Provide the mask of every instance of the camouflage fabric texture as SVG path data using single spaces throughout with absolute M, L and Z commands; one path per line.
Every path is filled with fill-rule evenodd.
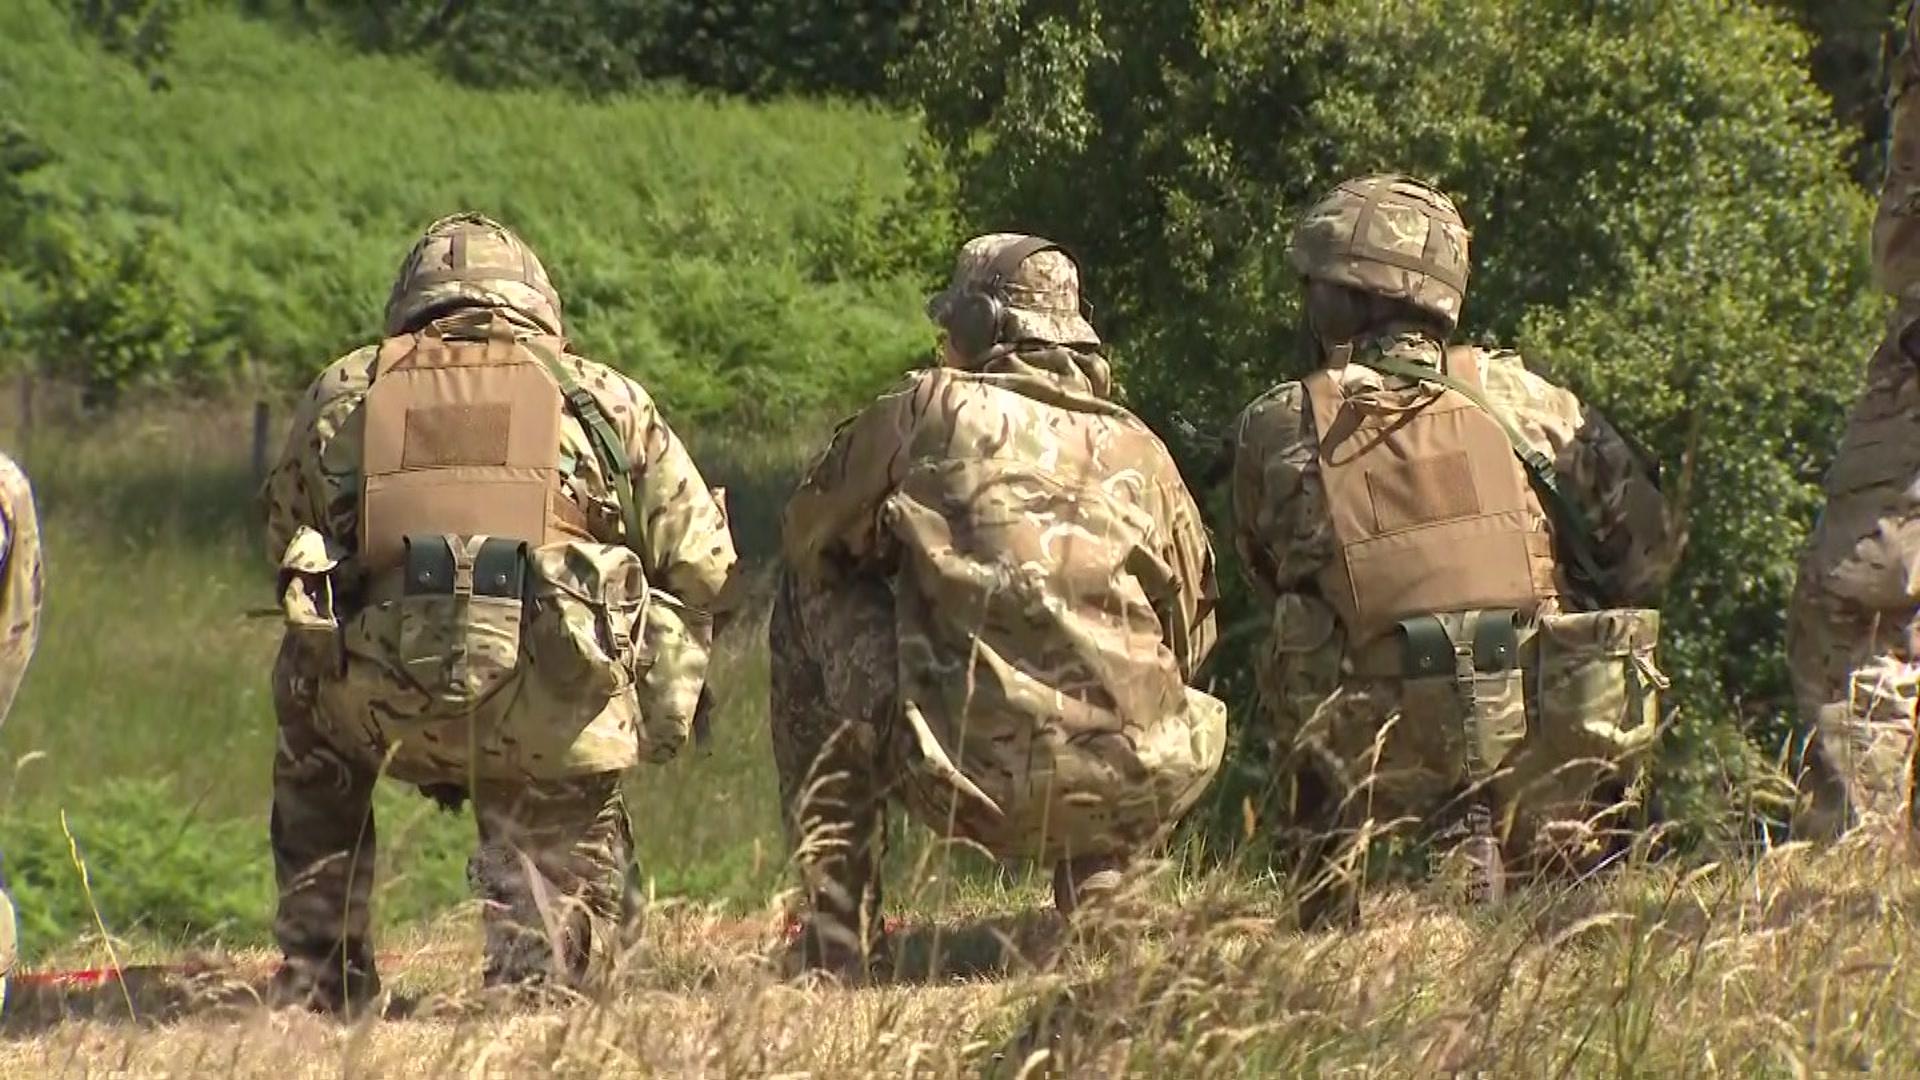
M 3 726 L 39 640 L 44 572 L 37 513 L 27 478 L 12 459 L 0 454 L 0 726 Z M 0 1006 L 6 1001 L 7 977 L 17 962 L 16 913 L 7 892 L 4 874 L 0 872 Z
M 1451 677 L 1415 680 L 1396 677 L 1373 657 L 1354 655 L 1336 610 L 1319 593 L 1318 578 L 1339 552 L 1316 457 L 1317 433 L 1301 384 L 1289 381 L 1249 405 L 1237 422 L 1232 480 L 1235 542 L 1248 578 L 1272 612 L 1272 631 L 1255 664 L 1267 739 L 1289 789 L 1278 793 L 1284 828 L 1356 830 L 1410 825 L 1429 835 L 1460 814 L 1465 755 L 1462 700 Z M 1615 760 L 1639 751 L 1634 736 L 1557 725 L 1553 740 L 1528 738 L 1529 718 L 1547 698 L 1613 709 L 1624 718 L 1650 719 L 1645 694 L 1660 683 L 1651 661 L 1658 618 L 1649 612 L 1612 612 L 1610 624 L 1579 619 L 1551 599 L 1539 614 L 1542 631 L 1523 630 L 1517 667 L 1475 686 L 1488 716 L 1480 727 L 1482 761 L 1501 768 L 1494 785 L 1511 858 L 1524 863 L 1565 854 L 1530 851 L 1535 840 L 1565 832 L 1568 793 L 1586 786 L 1571 757 L 1579 745 Z M 1681 546 L 1654 480 L 1626 442 L 1599 414 L 1527 369 L 1515 353 L 1480 351 L 1477 355 L 1485 395 L 1533 446 L 1553 460 L 1565 486 L 1595 526 L 1595 553 L 1625 603 L 1643 603 L 1659 594 Z M 1415 403 L 1431 391 L 1352 362 L 1334 372 L 1345 392 L 1393 407 Z M 1361 343 L 1354 356 L 1382 355 L 1429 366 L 1442 364 L 1444 349 L 1425 335 L 1404 332 Z M 1565 683 L 1584 657 L 1616 675 L 1559 690 Z M 1575 595 L 1565 567 L 1558 567 L 1560 596 Z
M 1920 343 L 1914 331 L 1920 324 L 1920 4 L 1908 4 L 1904 45 L 1893 67 L 1889 89 L 1891 128 L 1887 168 L 1872 234 L 1874 280 L 1897 300 L 1883 339 L 1867 365 L 1864 391 L 1853 406 L 1837 453 L 1824 482 L 1825 508 L 1802 557 L 1788 613 L 1788 658 L 1804 745 L 1798 777 L 1800 799 L 1793 832 L 1814 839 L 1830 838 L 1865 820 L 1920 826 L 1914 803 L 1915 702 L 1920 693 L 1920 656 L 1915 638 L 1920 610 L 1920 513 L 1913 484 L 1920 473 Z
M 553 780 L 472 782 L 467 788 L 479 824 L 479 842 L 468 864 L 468 878 L 482 901 L 486 984 L 544 983 L 590 988 L 610 969 L 630 904 L 631 834 L 617 773 L 598 773 Z M 314 681 L 287 642 L 274 672 L 274 699 L 279 722 L 270 831 L 279 895 L 274 934 L 290 964 L 306 965 L 321 983 L 336 982 L 345 967 L 374 978 L 370 910 L 379 848 L 372 799 L 383 764 L 367 744 L 341 743 L 315 725 Z
M 1290 263 L 1301 275 L 1407 303 L 1441 317 L 1449 327 L 1458 323 L 1469 274 L 1469 233 L 1456 206 L 1447 195 L 1422 182 L 1399 176 L 1370 176 L 1347 181 L 1304 213 L 1293 234 L 1289 252 Z
M 785 512 L 783 546 L 789 570 L 809 583 L 874 573 L 890 579 L 894 594 L 898 713 L 886 736 L 902 773 L 897 794 L 919 819 L 1000 852 L 1048 860 L 1149 846 L 1194 802 L 1218 765 L 1224 742 L 1224 707 L 1186 683 L 1213 644 L 1214 565 L 1200 516 L 1161 441 L 1108 397 L 1109 378 L 1102 358 L 1059 348 L 1000 349 L 977 371 L 920 371 L 843 427 L 797 491 Z
M 574 622 L 590 617 L 578 607 L 587 594 L 629 605 L 638 575 L 685 608 L 704 611 L 715 603 L 736 559 L 725 515 L 686 451 L 638 384 L 611 369 L 569 354 L 558 359 L 600 404 L 629 455 L 640 527 L 636 560 L 624 554 L 621 510 L 584 427 L 569 411 L 562 419 L 564 455 L 573 464 L 562 493 L 579 507 L 599 545 L 568 545 L 566 551 L 534 553 L 535 606 L 557 612 L 551 620 L 537 614 L 530 624 L 537 633 L 550 625 L 563 642 L 568 618 L 557 610 L 575 601 Z M 346 656 L 366 661 L 323 681 L 318 722 L 337 739 L 393 753 L 392 773 L 415 782 L 456 781 L 475 773 L 499 780 L 520 775 L 544 779 L 625 768 L 640 758 L 632 696 L 616 694 L 607 712 L 582 724 L 568 690 L 551 681 L 540 683 L 553 707 L 534 701 L 515 708 L 507 724 L 475 741 L 463 720 L 454 734 L 436 730 L 415 676 L 392 668 L 403 623 L 431 627 L 429 619 L 402 620 L 395 600 L 385 609 L 332 611 Z M 339 360 L 319 376 L 294 418 L 288 444 L 268 481 L 268 547 L 281 572 L 290 632 L 318 645 L 315 672 L 328 670 L 329 610 L 349 607 L 335 592 L 352 588 L 352 548 L 357 536 L 360 469 L 357 409 L 370 383 L 374 349 L 368 347 Z M 492 311 L 479 309 L 445 315 L 432 324 L 443 335 L 483 334 L 494 325 Z
M 1801 562 L 1788 613 L 1788 656 L 1799 720 L 1807 740 L 1799 779 L 1802 798 L 1794 832 L 1808 838 L 1829 838 L 1866 819 L 1913 823 L 1913 761 L 1916 694 L 1920 694 L 1920 660 L 1914 639 L 1920 613 L 1920 497 L 1913 482 L 1920 473 L 1920 372 L 1901 340 L 1920 317 L 1920 301 L 1902 300 L 1867 370 L 1865 390 L 1854 405 L 1824 487 L 1827 502 Z
M 884 857 L 888 801 L 898 789 L 904 770 L 889 737 L 897 710 L 899 681 L 895 607 L 889 582 L 876 575 L 836 575 L 832 580 L 801 576 L 783 567 L 778 580 L 770 623 L 770 732 L 788 840 L 808 900 L 809 916 L 804 946 L 808 963 L 854 972 L 882 953 L 882 883 L 878 870 Z
M 1035 341 L 1064 345 L 1097 346 L 1101 339 L 1082 311 L 1079 272 L 1072 259 L 1063 251 L 1049 250 L 1036 253 L 1023 260 L 998 286 L 1006 301 L 1006 320 L 1001 332 L 1006 341 Z M 994 262 L 1004 250 L 1029 238 L 1022 234 L 999 233 L 983 235 L 967 242 L 958 254 L 947 291 L 930 299 L 929 312 L 940 322 L 937 313 L 943 299 L 957 291 L 990 289 Z
M 576 985 L 590 977 L 618 918 L 632 846 L 618 784 L 621 770 L 672 742 L 638 717 L 647 653 L 665 640 L 648 623 L 648 608 L 692 613 L 699 625 L 726 583 L 736 557 L 723 508 L 641 386 L 607 367 L 567 353 L 555 362 L 601 408 L 632 477 L 627 513 L 585 427 L 571 409 L 562 413 L 559 496 L 577 510 L 592 541 L 558 543 L 530 552 L 524 600 L 471 597 L 462 611 L 433 609 L 455 601 L 440 595 L 411 596 L 385 576 L 371 583 L 357 570 L 364 410 L 379 348 L 369 346 L 332 363 L 309 388 L 267 484 L 269 556 L 279 568 L 286 632 L 273 679 L 281 742 L 276 756 L 273 843 L 282 892 L 275 930 L 290 966 L 303 965 L 339 985 L 342 971 L 373 971 L 366 931 L 374 858 L 371 789 L 377 775 L 397 776 L 447 800 L 473 799 L 482 837 L 469 874 L 487 902 L 489 980 L 551 979 Z M 389 327 L 459 341 L 508 334 L 517 342 L 559 330 L 559 303 L 531 251 L 497 223 L 462 214 L 437 223 L 409 256 L 389 306 Z M 535 670 L 510 687 L 515 703 L 459 716 L 458 702 L 481 697 L 516 661 Z M 665 701 L 686 696 L 687 672 L 672 664 Z
M 516 313 L 546 334 L 564 336 L 561 301 L 537 255 L 509 229 L 483 215 L 465 211 L 434 221 L 409 253 L 394 284 L 386 310 L 385 333 L 393 337 L 417 327 L 431 315 L 448 311 L 486 308 Z
M 44 567 L 37 513 L 28 479 L 15 462 L 0 454 L 0 572 L 0 725 L 4 724 L 39 640 L 41 618 Z

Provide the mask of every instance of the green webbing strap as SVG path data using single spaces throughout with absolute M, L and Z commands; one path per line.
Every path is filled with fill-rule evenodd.
M 529 339 L 522 342 L 542 359 L 558 383 L 569 407 L 583 425 L 609 483 L 615 501 L 619 508 L 626 535 L 626 545 L 637 553 L 641 552 L 641 533 L 628 462 L 624 446 L 595 398 L 583 388 L 559 358 L 539 342 Z
M 1478 388 L 1434 368 L 1385 356 L 1375 356 L 1352 361 L 1383 373 L 1435 384 L 1461 394 L 1494 420 L 1502 430 L 1553 518 L 1579 572 L 1602 602 L 1611 602 L 1612 591 L 1608 579 L 1599 566 L 1593 550 L 1594 531 L 1585 514 L 1562 487 L 1551 460 L 1525 440 L 1505 416 L 1493 407 Z

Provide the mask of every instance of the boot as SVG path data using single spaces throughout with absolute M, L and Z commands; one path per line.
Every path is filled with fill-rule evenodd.
M 381 983 L 376 971 L 371 951 L 362 943 L 349 947 L 288 953 L 272 977 L 266 1000 L 272 1008 L 302 1008 L 318 1013 L 353 1017 L 376 1004 L 381 994 Z
M 1053 881 L 1055 908 L 1062 916 L 1072 918 L 1078 910 L 1110 901 L 1120 888 L 1126 860 L 1123 856 L 1109 855 L 1063 860 L 1056 864 Z

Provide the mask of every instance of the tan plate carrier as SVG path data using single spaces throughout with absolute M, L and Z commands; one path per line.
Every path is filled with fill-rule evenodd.
M 365 404 L 364 485 L 358 551 L 371 581 L 377 582 L 401 564 L 406 535 L 500 536 L 525 541 L 531 548 L 567 540 L 592 540 L 583 513 L 561 490 L 563 390 L 542 356 L 559 354 L 564 344 L 551 338 L 523 344 L 497 333 L 477 341 L 452 341 L 429 333 L 391 338 L 382 344 Z

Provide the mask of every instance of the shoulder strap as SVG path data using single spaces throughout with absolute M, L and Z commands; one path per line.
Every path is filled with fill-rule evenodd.
M 1462 395 L 1498 423 L 1556 525 L 1579 574 L 1601 602 L 1611 602 L 1612 592 L 1610 580 L 1600 568 L 1594 552 L 1594 531 L 1585 514 L 1563 488 L 1550 458 L 1526 441 L 1512 423 L 1487 400 L 1480 387 L 1436 369 L 1387 356 L 1370 356 L 1353 360 L 1383 373 L 1435 384 Z
M 582 386 L 554 351 L 539 339 L 527 339 L 522 342 L 542 360 L 559 385 L 567 405 L 584 427 L 619 508 L 625 534 L 626 546 L 643 556 L 636 499 L 625 448 L 595 397 Z

